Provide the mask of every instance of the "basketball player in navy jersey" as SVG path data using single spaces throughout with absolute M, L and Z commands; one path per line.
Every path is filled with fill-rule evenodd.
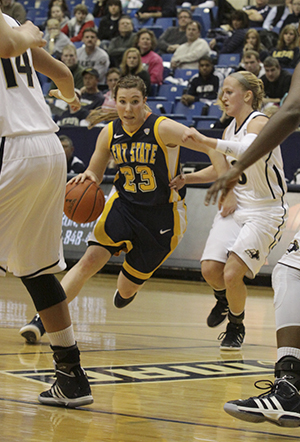
M 101 131 L 96 144 L 96 148 L 86 171 L 73 179 L 77 183 L 89 178 L 97 183 L 101 183 L 106 166 L 112 154 L 117 167 L 117 172 L 113 189 L 107 201 L 103 212 L 95 227 L 85 254 L 80 260 L 64 277 L 62 281 L 69 302 L 78 294 L 84 283 L 104 266 L 113 254 L 118 254 L 122 251 L 126 252 L 126 257 L 117 281 L 117 290 L 114 296 L 114 305 L 118 308 L 122 308 L 132 302 L 138 291 L 160 265 L 168 258 L 180 241 L 186 228 L 185 188 L 178 193 L 169 186 L 170 179 L 180 173 L 180 147 L 185 126 L 169 119 L 152 114 L 146 107 L 146 88 L 144 82 L 138 77 L 129 76 L 120 79 L 115 88 L 116 105 L 119 118 L 109 124 Z M 210 149 L 200 149 L 210 155 L 218 174 L 227 167 L 224 156 Z M 26 339 L 26 334 L 30 329 L 34 333 L 40 324 L 36 321 L 23 327 L 20 332 Z M 183 145 L 194 150 L 200 150 L 196 142 L 189 141 Z
M 275 365 L 275 382 L 265 394 L 244 400 L 228 401 L 224 407 L 225 411 L 237 418 L 251 422 L 262 422 L 267 421 L 285 427 L 295 427 L 300 426 L 300 299 L 300 232 L 298 232 L 282 257 L 274 268 L 272 276 L 272 284 L 274 291 L 275 319 L 276 325 L 277 353 L 277 361 Z M 206 204 L 211 201 L 215 203 L 219 191 L 222 190 L 222 198 L 236 185 L 242 172 L 263 156 L 270 152 L 289 135 L 299 127 L 300 121 L 300 65 L 298 65 L 293 75 L 290 90 L 284 104 L 270 120 L 250 146 L 235 164 L 224 176 L 217 180 L 207 193 Z
M 56 381 L 50 389 L 40 394 L 39 399 L 42 404 L 75 407 L 88 404 L 93 402 L 88 380 L 80 364 L 79 351 L 77 347 L 64 291 L 54 274 L 65 268 L 60 237 L 66 178 L 66 163 L 64 151 L 58 138 L 55 133 L 58 128 L 51 118 L 41 90 L 35 69 L 54 80 L 59 88 L 52 93 L 62 98 L 76 109 L 81 107 L 75 95 L 72 74 L 64 64 L 54 59 L 42 48 L 45 43 L 39 30 L 30 23 L 21 26 L 12 18 L 0 12 L 0 55 L 1 59 L 0 80 L 0 242 L 0 272 L 3 277 L 8 271 L 20 278 L 30 294 L 48 333 L 56 367 Z

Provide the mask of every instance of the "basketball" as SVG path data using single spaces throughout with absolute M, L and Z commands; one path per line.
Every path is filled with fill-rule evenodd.
M 94 221 L 98 218 L 104 209 L 105 201 L 105 197 L 101 188 L 94 182 L 87 178 L 83 183 L 69 183 L 66 185 L 66 189 L 64 207 L 64 214 L 70 219 L 78 223 L 86 223 Z

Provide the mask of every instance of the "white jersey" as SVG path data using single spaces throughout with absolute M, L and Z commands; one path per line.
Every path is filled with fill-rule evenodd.
M 58 131 L 58 127 L 51 118 L 49 111 L 41 90 L 40 84 L 33 66 L 31 50 L 28 50 L 20 56 L 5 59 L 1 58 L 0 81 L 0 137 L 26 135 L 37 133 L 52 133 Z M 18 26 L 18 23 L 11 17 L 4 15 L 6 22 L 12 27 Z M 30 111 L 34 108 L 34 112 Z
M 283 168 L 283 164 L 280 147 L 279 145 L 276 148 L 245 170 L 241 176 L 238 184 L 234 189 L 237 199 L 239 209 L 244 208 L 268 206 L 273 206 L 283 203 L 283 198 L 287 190 Z M 242 142 L 247 133 L 248 124 L 258 116 L 264 116 L 264 114 L 254 110 L 246 119 L 236 132 L 236 120 L 234 119 L 226 129 L 224 140 L 238 141 Z M 233 165 L 238 159 L 231 156 L 226 156 L 228 163 Z M 241 148 L 241 154 L 243 153 Z

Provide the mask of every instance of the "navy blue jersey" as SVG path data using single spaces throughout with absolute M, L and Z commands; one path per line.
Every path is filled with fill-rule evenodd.
M 185 188 L 181 189 L 179 193 L 169 188 L 169 183 L 171 179 L 180 173 L 180 145 L 172 148 L 166 146 L 162 141 L 158 133 L 158 125 L 166 117 L 160 117 L 150 113 L 143 125 L 135 133 L 130 133 L 125 130 L 120 119 L 118 119 L 108 124 L 109 138 L 109 146 L 114 159 L 117 165 L 118 169 L 114 183 L 119 193 L 120 198 L 134 204 L 145 205 L 162 205 L 182 200 L 186 192 Z

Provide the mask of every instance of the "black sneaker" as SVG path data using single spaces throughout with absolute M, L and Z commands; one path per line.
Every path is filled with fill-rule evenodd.
M 235 324 L 229 321 L 226 331 L 221 333 L 218 338 L 218 340 L 222 340 L 220 347 L 221 350 L 240 350 L 242 344 L 244 340 L 245 332 L 245 328 L 243 324 L 244 323 L 239 324 Z
M 224 406 L 224 410 L 229 414 L 234 417 L 245 421 L 258 423 L 266 421 L 283 427 L 295 427 L 300 426 L 300 396 L 295 386 L 283 378 L 275 379 L 274 385 L 270 380 L 269 382 L 269 391 L 260 395 L 257 397 L 251 397 L 246 400 L 237 400 L 227 402 Z M 258 380 L 255 384 L 258 388 Z
M 121 309 L 119 308 L 123 308 L 129 304 L 133 301 L 137 293 L 136 293 L 131 297 L 126 299 L 121 297 L 121 296 L 117 290 L 115 293 L 113 301 L 115 307 Z
M 229 310 L 228 303 L 226 296 L 222 296 L 214 294 L 217 300 L 216 304 L 212 310 L 207 318 L 207 325 L 210 327 L 215 327 L 222 323 L 226 318 L 228 314 Z
M 20 329 L 19 332 L 26 340 L 29 343 L 34 344 L 38 342 L 45 333 L 45 329 L 40 318 L 39 314 L 36 314 L 30 323 L 27 324 Z
M 93 403 L 90 386 L 86 375 L 83 369 L 79 365 L 68 373 L 56 369 L 56 380 L 52 387 L 39 395 L 38 399 L 43 405 L 61 406 L 73 408 Z

